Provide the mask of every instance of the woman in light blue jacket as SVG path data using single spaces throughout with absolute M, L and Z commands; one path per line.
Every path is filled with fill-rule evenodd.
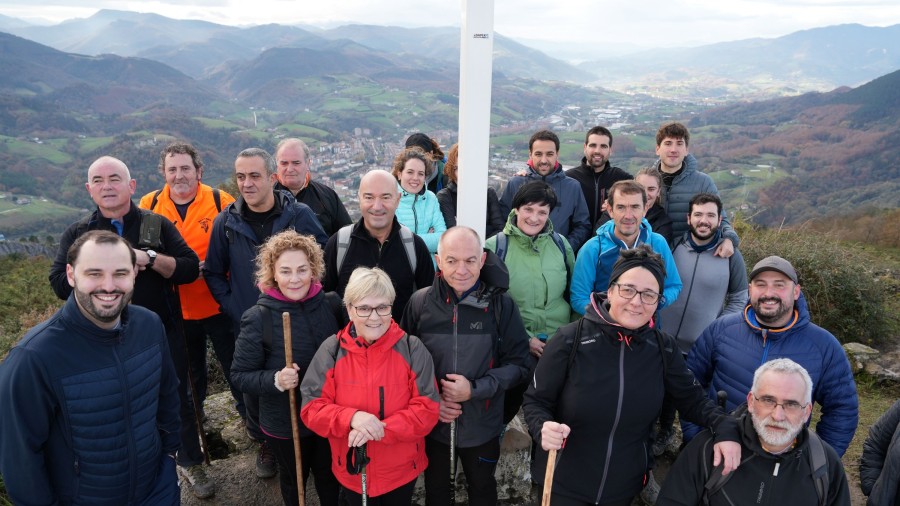
M 423 239 L 431 253 L 436 253 L 441 234 L 447 229 L 436 195 L 425 187 L 430 174 L 434 169 L 434 165 L 429 155 L 417 147 L 404 149 L 396 158 L 393 164 L 392 173 L 398 181 L 398 189 L 401 195 L 400 203 L 396 211 L 396 217 L 400 223 L 406 226 Z

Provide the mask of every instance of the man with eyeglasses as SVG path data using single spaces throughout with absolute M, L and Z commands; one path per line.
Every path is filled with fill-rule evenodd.
M 497 485 L 494 474 L 500 451 L 500 434 L 503 427 L 504 395 L 507 390 L 523 381 L 528 371 L 529 337 L 514 300 L 508 293 L 509 275 L 503 262 L 492 252 L 483 249 L 478 233 L 468 227 L 456 226 L 447 230 L 441 237 L 436 258 L 440 270 L 431 287 L 418 290 L 409 301 L 400 324 L 401 328 L 420 339 L 432 355 L 441 394 L 439 422 L 426 439 L 425 448 L 429 463 L 424 473 L 427 506 L 452 503 L 453 492 L 450 476 L 458 457 L 466 477 L 469 506 L 492 506 L 497 504 Z
M 779 358 L 765 363 L 755 371 L 751 390 L 746 396 L 746 412 L 740 417 L 742 460 L 740 467 L 729 475 L 719 478 L 712 465 L 712 432 L 704 431 L 683 450 L 667 476 L 656 505 L 663 506 L 708 504 L 713 505 L 789 504 L 793 506 L 850 505 L 848 482 L 840 458 L 832 447 L 824 443 L 805 426 L 811 415 L 813 382 L 806 370 L 791 359 Z
M 609 284 L 611 272 L 621 250 L 630 249 L 646 243 L 663 258 L 666 273 L 663 290 L 663 297 L 658 308 L 663 308 L 677 299 L 682 287 L 682 283 L 666 239 L 652 230 L 648 222 L 644 219 L 645 205 L 647 197 L 645 189 L 638 183 L 632 180 L 617 181 L 610 187 L 608 211 L 612 219 L 597 229 L 596 235 L 586 242 L 578 252 L 572 278 L 570 293 L 570 304 L 573 310 L 579 314 L 584 314 L 586 305 L 590 302 L 590 294 L 594 292 L 605 292 Z
M 712 398 L 722 389 L 727 395 L 726 407 L 729 411 L 742 403 L 752 383 L 754 371 L 761 363 L 778 358 L 789 358 L 805 368 L 813 381 L 812 400 L 821 405 L 821 417 L 815 428 L 816 433 L 842 456 L 856 431 L 858 420 L 858 398 L 850 364 L 840 344 L 832 334 L 811 322 L 806 302 L 801 292 L 798 275 L 791 263 L 779 256 L 770 256 L 758 262 L 750 273 L 749 304 L 742 312 L 720 317 L 705 329 L 688 355 L 687 364 Z M 684 423 L 682 427 L 686 442 L 696 434 L 700 428 Z

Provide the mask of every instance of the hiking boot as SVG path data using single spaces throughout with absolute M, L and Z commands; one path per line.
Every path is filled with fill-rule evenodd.
M 275 476 L 277 471 L 275 458 L 273 453 L 267 442 L 263 440 L 260 444 L 258 451 L 256 462 L 256 473 L 259 478 L 271 478 Z
M 641 500 L 648 506 L 654 506 L 657 500 L 660 491 L 660 487 L 653 475 L 652 471 L 648 471 L 648 479 L 647 483 L 641 492 L 640 495 Z
M 661 456 L 674 439 L 675 435 L 675 431 L 673 425 L 666 428 L 661 427 L 657 432 L 656 436 L 652 445 L 652 452 L 655 457 Z
M 215 493 L 215 483 L 207 474 L 203 464 L 198 464 L 187 467 L 178 466 L 178 473 L 182 480 L 187 483 L 192 493 L 199 499 L 206 499 L 212 497 Z

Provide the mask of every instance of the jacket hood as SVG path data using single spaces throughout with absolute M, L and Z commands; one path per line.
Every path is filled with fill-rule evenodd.
M 279 189 L 275 188 L 273 190 L 275 197 L 275 205 L 277 209 L 283 209 L 291 203 L 291 202 L 296 200 L 287 189 Z M 244 207 L 246 204 L 242 195 L 238 195 L 231 207 L 230 212 L 234 214 L 241 215 Z
M 458 302 L 479 307 L 485 307 L 494 296 L 507 292 L 509 288 L 509 272 L 504 262 L 492 251 L 485 249 L 486 259 L 480 272 L 478 288 Z M 444 279 L 441 271 L 438 271 L 433 284 L 435 294 L 439 295 L 440 299 L 448 302 L 456 300 L 455 292 Z
M 691 173 L 697 171 L 697 159 L 689 152 L 685 157 L 683 161 L 683 170 L 679 177 L 680 178 L 685 177 Z M 659 169 L 661 163 L 659 159 L 654 163 L 654 168 Z
M 280 296 L 280 292 L 276 295 L 267 292 L 261 293 L 257 301 L 257 304 L 265 306 L 274 311 L 279 312 L 292 311 L 302 307 L 309 307 L 310 304 L 316 304 L 324 298 L 324 292 L 321 288 L 320 283 L 318 290 L 310 289 L 311 295 L 300 301 L 292 301 Z M 271 289 L 273 290 L 277 292 L 277 289 Z
M 382 336 L 370 345 L 366 344 L 364 339 L 357 336 L 353 322 L 349 323 L 337 333 L 337 338 L 339 345 L 349 353 L 365 353 L 367 349 L 380 350 L 389 350 L 406 334 L 392 318 L 388 328 Z
M 530 159 L 527 163 L 527 165 L 531 171 L 528 177 L 532 179 L 543 179 L 541 180 L 555 179 L 561 177 L 566 177 L 561 165 L 558 161 L 553 171 L 546 175 L 547 176 L 542 176 L 533 166 L 533 165 Z
M 636 329 L 628 329 L 619 324 L 613 319 L 609 313 L 608 294 L 605 292 L 593 292 L 590 297 L 590 302 L 587 306 L 584 316 L 587 320 L 597 324 L 610 331 L 608 335 L 615 335 L 617 339 L 624 340 L 630 347 L 632 342 L 631 338 L 637 336 L 644 339 L 648 332 L 652 332 L 656 322 L 652 319 L 646 324 Z

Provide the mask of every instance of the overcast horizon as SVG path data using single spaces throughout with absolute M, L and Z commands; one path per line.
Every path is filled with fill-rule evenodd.
M 598 59 L 606 56 L 659 47 L 687 47 L 752 38 L 775 38 L 806 29 L 849 23 L 878 27 L 900 24 L 900 3 L 895 0 L 870 0 L 863 2 L 848 0 L 737 0 L 729 3 L 712 0 L 652 0 L 607 6 L 593 0 L 518 1 L 496 0 L 494 7 L 494 31 L 500 34 L 563 59 L 575 60 Z M 363 0 L 343 0 L 339 5 L 325 2 L 308 5 L 288 0 L 257 0 L 251 3 L 232 0 L 123 0 L 50 0 L 36 7 L 32 0 L 0 0 L 0 14 L 33 23 L 54 24 L 70 19 L 90 17 L 102 8 L 158 14 L 175 19 L 196 19 L 227 25 L 242 26 L 272 23 L 328 28 L 348 24 L 366 24 L 411 27 L 459 26 L 461 22 L 461 3 L 434 0 L 393 0 L 390 4 Z M 586 42 L 595 47 L 583 47 Z

